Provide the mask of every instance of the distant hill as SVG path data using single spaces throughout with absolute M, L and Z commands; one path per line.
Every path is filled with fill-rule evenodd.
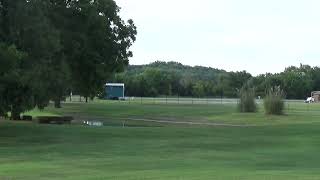
M 182 76 L 182 77 L 186 77 L 195 80 L 199 80 L 208 81 L 213 79 L 221 75 L 225 75 L 228 73 L 224 70 L 209 67 L 197 66 L 192 66 L 184 65 L 178 62 L 170 61 L 172 62 L 170 62 L 157 61 L 146 65 L 130 65 L 126 70 L 128 74 L 138 74 L 143 72 L 148 68 L 153 68 L 158 69 L 163 71 L 174 72 Z
M 310 96 L 311 91 L 315 91 L 320 90 L 320 68 L 301 64 L 300 67 L 296 67 L 292 66 L 287 68 L 284 72 L 273 74 L 268 73 L 254 77 L 249 73 L 245 71 L 237 72 L 228 72 L 224 70 L 214 68 L 198 66 L 189 66 L 176 62 L 165 62 L 158 61 L 145 65 L 130 65 L 124 72 L 115 75 L 111 82 L 117 82 L 126 83 L 126 96 L 147 96 L 151 97 L 167 95 L 172 96 L 178 95 L 182 96 L 205 97 L 237 97 L 239 91 L 245 83 L 249 83 L 255 90 L 256 95 L 263 97 L 268 89 L 272 87 L 279 86 L 286 92 L 286 98 L 293 99 L 302 99 Z
M 111 82 L 121 82 L 126 84 L 126 95 L 131 96 L 152 96 L 170 95 L 193 96 L 199 97 L 210 96 L 222 96 L 235 97 L 237 94 L 237 89 L 241 88 L 244 83 L 253 76 L 246 72 L 228 72 L 224 70 L 207 67 L 197 66 L 189 66 L 176 62 L 165 62 L 158 61 L 145 65 L 131 65 L 122 73 L 115 75 Z

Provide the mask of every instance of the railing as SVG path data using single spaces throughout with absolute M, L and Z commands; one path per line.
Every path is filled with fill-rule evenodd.
M 105 100 L 96 98 L 92 101 L 100 101 L 105 102 L 116 103 L 139 104 L 172 104 L 191 105 L 204 105 L 225 104 L 237 104 L 240 100 L 236 98 L 212 98 L 210 97 L 206 98 L 184 97 L 127 97 L 121 100 Z M 85 101 L 84 97 L 80 98 L 80 96 L 73 96 L 70 101 L 70 98 L 66 98 L 66 102 L 86 102 Z M 304 103 L 304 100 L 285 100 L 285 104 L 300 104 Z M 263 104 L 263 100 L 261 99 L 256 99 L 257 104 Z
M 96 97 L 93 101 L 107 101 L 114 102 L 133 103 L 138 104 L 136 103 L 145 104 L 197 104 L 201 105 L 210 104 L 237 104 L 239 100 L 240 99 L 234 98 L 215 98 L 209 97 L 205 98 L 187 97 L 127 97 L 122 100 L 100 100 Z M 74 95 L 74 96 L 66 98 L 66 102 L 85 102 L 85 98 L 78 95 Z M 304 100 L 285 100 L 286 105 L 287 104 L 299 104 L 304 103 Z M 260 99 L 256 99 L 257 104 L 262 104 L 264 100 Z M 92 100 L 89 99 L 90 103 Z

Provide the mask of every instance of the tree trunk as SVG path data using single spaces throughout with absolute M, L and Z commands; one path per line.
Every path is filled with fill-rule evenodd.
M 21 120 L 21 115 L 20 117 L 21 113 L 19 110 L 16 109 L 18 108 L 13 107 L 11 113 L 11 120 Z
M 59 100 L 55 100 L 54 103 L 54 107 L 57 108 L 61 108 L 61 103 L 60 98 Z
M 85 97 L 85 100 L 87 104 L 88 102 L 88 97 Z
M 54 107 L 57 108 L 61 108 L 61 106 L 62 108 L 61 103 L 62 98 L 63 100 L 62 95 L 58 94 L 54 97 Z

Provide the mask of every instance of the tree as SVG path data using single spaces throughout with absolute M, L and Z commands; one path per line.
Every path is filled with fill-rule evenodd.
M 238 92 L 245 84 L 248 80 L 252 78 L 252 75 L 249 73 L 245 71 L 240 71 L 242 72 L 230 72 L 227 77 L 228 77 L 228 87 L 227 91 L 231 92 L 227 95 L 233 97 L 237 97 L 238 93 Z
M 193 90 L 193 95 L 197 97 L 201 97 L 205 96 L 205 94 L 204 83 L 200 81 L 196 83 L 193 87 L 192 92 Z
M 9 46 L 3 43 L 0 43 L 0 115 L 2 116 L 6 115 L 10 111 L 12 114 L 12 119 L 20 119 L 20 112 L 27 109 L 31 109 L 33 100 L 32 96 L 30 96 L 31 90 L 22 77 L 24 75 L 21 66 L 25 58 L 25 54 L 17 50 L 13 45 Z
M 43 108 L 48 104 L 49 100 L 54 100 L 56 107 L 60 107 L 60 101 L 68 92 L 72 88 L 77 89 L 84 97 L 94 97 L 103 87 L 107 79 L 112 73 L 120 71 L 128 64 L 128 58 L 133 55 L 129 50 L 129 48 L 135 40 L 136 28 L 131 19 L 126 23 L 119 17 L 119 8 L 113 0 L 97 0 L 89 1 L 81 0 L 77 1 L 51 0 L 0 0 L 0 43 L 4 44 L 2 48 L 3 54 L 10 50 L 6 47 L 15 47 L 17 52 L 23 52 L 27 55 L 13 67 L 13 73 L 2 79 L 7 83 L 2 83 L 0 88 L 2 95 L 1 111 L 6 111 L 9 105 L 13 118 L 19 119 L 20 113 L 35 107 Z M 0 64 L 4 64 L 8 63 L 2 57 Z
M 23 0 L 15 1 L 2 0 L 0 3 L 0 22 L 4 25 L 0 27 L 0 39 L 2 43 L 11 46 L 16 47 L 17 51 L 21 51 L 27 54 L 16 66 L 13 71 L 14 73 L 4 79 L 7 83 L 4 83 L 6 89 L 4 92 L 7 102 L 11 107 L 12 118 L 19 119 L 20 113 L 30 109 L 36 106 L 43 108 L 48 103 L 49 99 L 47 92 L 50 82 L 48 79 L 44 79 L 46 71 L 42 71 L 48 67 L 54 59 L 54 53 L 58 50 L 59 44 L 55 36 L 57 33 L 52 27 L 46 16 L 47 7 L 45 1 L 27 1 Z
M 319 67 L 316 67 L 312 68 L 311 74 L 312 78 L 312 88 L 315 92 L 316 91 L 320 90 L 320 69 Z
M 297 69 L 298 70 L 287 70 L 280 75 L 282 75 L 283 83 L 283 88 L 286 93 L 288 99 L 289 98 L 293 98 L 302 99 L 309 95 L 312 89 L 312 81 L 308 74 Z
M 128 64 L 128 58 L 132 56 L 132 53 L 129 48 L 135 40 L 135 37 L 137 33 L 136 28 L 132 20 L 130 20 L 126 23 L 120 18 L 119 13 L 120 9 L 113 0 L 95 0 L 93 1 L 67 1 L 63 8 L 65 13 L 64 18 L 67 22 L 61 25 L 63 30 L 63 50 L 70 68 L 73 85 L 73 88 L 80 92 L 80 94 L 86 97 L 86 102 L 89 97 L 93 98 L 103 88 L 106 81 L 110 78 L 113 73 L 122 71 Z

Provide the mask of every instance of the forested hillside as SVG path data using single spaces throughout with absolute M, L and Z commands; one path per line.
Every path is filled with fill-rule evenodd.
M 147 65 L 130 65 L 125 72 L 114 75 L 116 76 L 110 82 L 122 82 L 126 84 L 126 96 L 144 96 L 148 97 L 165 96 L 171 96 L 216 97 L 238 97 L 238 90 L 246 83 L 248 83 L 256 89 L 256 96 L 264 96 L 266 89 L 275 86 L 279 86 L 285 91 L 287 98 L 294 99 L 302 99 L 310 95 L 310 92 L 314 90 L 320 90 L 320 69 L 317 67 L 313 67 L 306 65 L 300 65 L 300 67 L 288 67 L 284 72 L 276 74 L 265 74 L 254 77 L 249 73 L 245 71 L 237 72 L 228 72 L 224 70 L 198 66 L 193 67 L 184 65 L 177 62 L 162 62 L 158 61 Z
M 147 65 L 130 65 L 125 72 L 116 75 L 112 81 L 113 82 L 124 82 L 126 85 L 126 96 L 147 96 L 151 97 L 164 95 L 173 96 L 173 95 L 201 97 L 208 96 L 221 96 L 236 97 L 237 93 L 236 89 L 238 89 L 253 76 L 246 72 L 227 72 L 223 70 L 206 67 L 197 66 L 193 67 L 184 65 L 176 62 L 162 62 L 158 61 Z

